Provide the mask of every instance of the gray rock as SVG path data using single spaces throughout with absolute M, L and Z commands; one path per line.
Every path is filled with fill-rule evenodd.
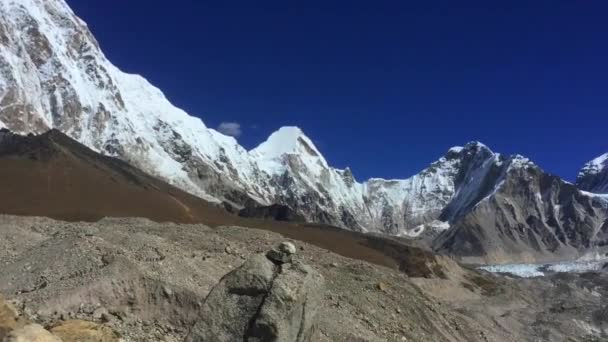
M 167 298 L 169 298 L 173 296 L 173 292 L 169 287 L 165 286 L 162 287 L 163 295 Z
M 230 246 L 226 246 L 225 249 L 225 253 L 231 255 L 235 253 L 235 251 Z
M 256 255 L 241 266 L 227 275 L 215 286 L 206 299 L 200 313 L 200 320 L 195 324 L 186 341 L 210 341 L 225 342 L 242 340 L 247 333 L 251 318 L 255 316 L 272 284 L 277 268 L 272 262 L 262 255 Z
M 324 280 L 320 274 L 308 266 L 298 262 L 293 264 L 283 266 L 281 271 L 274 281 L 272 288 L 252 326 L 251 333 L 248 341 L 296 341 L 301 342 L 310 341 L 315 331 L 315 317 L 318 309 L 322 304 Z
M 284 252 L 277 249 L 272 249 L 266 254 L 267 258 L 274 262 L 278 264 L 282 264 L 291 263 L 293 259 L 293 255 Z
M 296 254 L 297 251 L 295 246 L 293 243 L 289 242 L 283 242 L 279 245 L 278 249 L 282 252 L 291 255 Z
M 298 263 L 279 266 L 263 255 L 256 255 L 241 266 L 227 275 L 215 286 L 206 299 L 200 313 L 200 320 L 195 324 L 186 340 L 187 342 L 204 341 L 230 342 L 237 341 L 309 341 L 314 331 L 314 319 L 323 294 L 324 281 L 321 275 L 308 266 Z

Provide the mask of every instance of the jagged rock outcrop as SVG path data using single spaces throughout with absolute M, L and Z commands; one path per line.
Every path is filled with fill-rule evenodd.
M 273 253 L 268 256 L 258 254 L 247 261 L 239 268 L 225 276 L 206 298 L 200 313 L 200 317 L 187 338 L 188 342 L 203 341 L 231 342 L 238 341 L 270 341 L 299 342 L 310 341 L 314 330 L 316 312 L 323 297 L 324 280 L 322 276 L 310 267 L 296 260 L 292 262 L 288 261 L 295 252 L 289 245 L 281 246 L 272 252 L 285 254 L 285 258 L 277 258 Z
M 578 175 L 576 183 L 579 188 L 588 192 L 604 194 L 608 194 L 608 153 L 607 153 L 587 163 L 581 170 Z

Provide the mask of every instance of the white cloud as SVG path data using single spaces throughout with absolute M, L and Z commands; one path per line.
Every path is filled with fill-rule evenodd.
M 239 137 L 242 133 L 241 125 L 239 123 L 235 122 L 222 122 L 218 127 L 218 131 L 226 135 L 235 137 Z

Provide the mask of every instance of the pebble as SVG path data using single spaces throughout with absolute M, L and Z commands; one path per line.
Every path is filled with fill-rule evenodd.
M 388 287 L 385 283 L 379 282 L 376 287 L 377 287 L 377 289 L 383 292 L 387 292 L 388 288 Z

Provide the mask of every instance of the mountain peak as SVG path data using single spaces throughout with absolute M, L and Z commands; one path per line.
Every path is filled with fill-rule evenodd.
M 273 159 L 278 158 L 286 154 L 302 154 L 313 157 L 323 158 L 311 139 L 307 137 L 299 127 L 291 126 L 285 126 L 272 133 L 267 140 L 251 151 L 250 153 L 258 157 L 266 159 Z
M 300 128 L 291 126 L 283 127 L 271 134 L 267 140 L 248 153 L 257 161 L 260 168 L 271 174 L 282 174 L 288 166 L 295 159 L 299 160 L 299 164 L 303 165 L 306 170 L 316 177 L 320 176 L 323 171 L 330 168 L 326 160 L 318 150 L 310 138 L 307 137 Z
M 490 157 L 496 154 L 484 144 L 478 141 L 472 141 L 462 146 L 455 146 L 449 149 L 444 157 L 448 159 L 452 159 L 456 158 L 459 159 L 468 156 L 480 155 L 484 158 Z
M 471 141 L 464 146 L 464 150 L 470 150 L 474 149 L 479 150 L 485 150 L 491 152 L 493 151 L 486 145 L 478 141 Z

